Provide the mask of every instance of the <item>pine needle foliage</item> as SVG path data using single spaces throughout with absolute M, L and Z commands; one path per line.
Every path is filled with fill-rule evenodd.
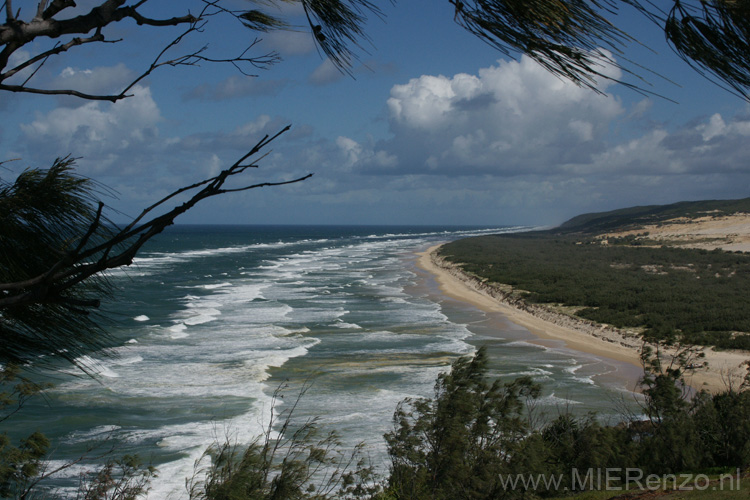
M 455 7 L 455 18 L 457 23 L 504 54 L 510 56 L 525 54 L 554 74 L 600 93 L 599 81 L 613 79 L 635 90 L 649 92 L 643 67 L 626 59 L 625 50 L 629 44 L 639 43 L 637 39 L 617 26 L 616 17 L 622 8 L 633 8 L 664 31 L 665 37 L 679 56 L 700 73 L 747 100 L 750 82 L 750 7 L 747 2 L 738 0 L 675 0 L 667 8 L 649 1 L 631 0 L 449 0 Z M 611 77 L 613 65 L 637 78 L 641 83 L 633 84 Z
M 385 435 L 392 464 L 387 491 L 397 499 L 430 500 L 502 498 L 500 480 L 502 474 L 536 470 L 539 464 L 532 463 L 541 453 L 529 451 L 540 443 L 536 438 L 528 438 L 532 428 L 528 415 L 529 402 L 539 397 L 542 388 L 528 377 L 522 377 L 507 383 L 486 380 L 488 358 L 484 346 L 472 357 L 459 358 L 452 366 L 450 373 L 441 374 L 435 383 L 435 398 L 406 399 L 399 404 L 394 415 L 394 429 Z
M 50 281 L 43 289 L 31 286 L 33 281 L 74 265 L 69 258 L 87 244 L 94 244 L 108 234 L 96 196 L 99 189 L 92 180 L 73 174 L 71 158 L 58 158 L 49 170 L 27 169 L 13 181 L 0 183 L 0 288 L 0 337 L 3 347 L 0 351 L 0 362 L 20 364 L 37 361 L 50 355 L 74 361 L 78 356 L 107 346 L 107 336 L 102 332 L 89 310 L 98 306 L 101 298 L 108 296 L 112 289 L 102 273 L 68 287 Z M 30 295 L 39 295 L 39 300 L 31 303 L 25 300 L 14 306 L 15 301 Z
M 47 455 L 50 444 L 49 440 L 38 430 L 30 435 L 20 440 L 18 445 L 13 444 L 11 439 L 6 432 L 0 433 L 0 498 L 22 498 L 29 485 L 42 471 L 42 462 Z M 0 368 L 0 423 L 4 422 L 16 414 L 28 399 L 49 386 L 45 384 L 39 384 L 20 376 L 20 369 L 16 366 L 9 364 Z
M 86 372 L 87 368 L 76 360 L 95 350 L 100 356 L 112 354 L 105 348 L 113 346 L 111 338 L 101 327 L 104 318 L 96 314 L 102 298 L 108 297 L 112 290 L 106 274 L 108 270 L 129 266 L 143 245 L 204 199 L 228 193 L 237 193 L 259 188 L 292 184 L 308 179 L 312 174 L 284 181 L 240 184 L 236 177 L 257 167 L 255 155 L 290 128 L 286 127 L 273 136 L 266 136 L 233 164 L 217 174 L 176 190 L 145 209 L 125 227 L 117 227 L 103 216 L 104 204 L 95 200 L 102 189 L 90 180 L 79 177 L 72 172 L 73 159 L 57 160 L 49 171 L 30 169 L 21 174 L 15 182 L 0 184 L 0 255 L 7 256 L 0 265 L 0 336 L 4 347 L 0 352 L 0 363 L 28 364 L 33 367 L 50 366 L 58 359 L 67 359 Z M 188 198 L 181 203 L 174 200 Z
M 455 20 L 467 30 L 507 56 L 526 54 L 552 73 L 598 92 L 597 80 L 608 77 L 605 72 L 608 66 L 616 65 L 615 60 L 600 48 L 605 48 L 620 53 L 627 42 L 634 41 L 630 36 L 610 22 L 602 13 L 617 8 L 614 2 L 567 0 L 450 0 L 456 7 Z
M 126 455 L 120 458 L 111 458 L 100 468 L 92 472 L 83 474 L 81 478 L 81 483 L 77 491 L 76 500 L 132 500 L 143 499 L 150 488 L 150 482 L 157 476 L 156 469 L 152 466 L 143 464 L 138 455 Z
M 326 56 L 339 68 L 348 72 L 357 58 L 354 48 L 362 48 L 362 42 L 370 41 L 364 29 L 368 14 L 374 14 L 378 17 L 382 16 L 382 12 L 378 6 L 367 0 L 302 0 L 301 2 L 316 41 Z
M 689 65 L 708 78 L 717 79 L 732 91 L 745 99 L 750 98 L 750 60 L 747 55 L 750 45 L 750 3 L 743 0 L 717 0 L 696 2 L 685 2 L 676 0 L 665 21 L 665 34 L 674 49 Z
M 344 451 L 335 432 L 321 433 L 317 419 L 311 419 L 298 424 L 293 417 L 302 397 L 311 386 L 305 383 L 291 407 L 279 413 L 274 412 L 277 403 L 289 385 L 284 384 L 274 392 L 271 417 L 264 432 L 244 446 L 228 438 L 211 446 L 196 463 L 194 476 L 185 481 L 190 500 L 313 500 L 371 498 L 380 492 L 380 485 L 375 479 L 373 470 L 363 453 L 364 442 L 349 451 Z

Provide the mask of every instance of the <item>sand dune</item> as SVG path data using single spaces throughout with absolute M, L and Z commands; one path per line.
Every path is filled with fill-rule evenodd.
M 675 246 L 690 248 L 701 248 L 711 250 L 718 248 L 727 251 L 735 251 L 750 252 L 750 214 L 739 213 L 726 216 L 707 216 L 693 219 L 681 218 L 669 220 L 655 225 L 645 225 L 636 229 L 608 233 L 598 236 L 603 241 L 607 241 L 608 239 L 632 235 L 642 238 Z

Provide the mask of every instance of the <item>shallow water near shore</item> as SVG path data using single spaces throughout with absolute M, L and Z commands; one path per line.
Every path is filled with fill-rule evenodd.
M 120 289 L 116 301 L 107 305 L 117 357 L 109 359 L 96 352 L 81 361 L 99 374 L 94 378 L 57 373 L 54 390 L 28 404 L 13 431 L 20 435 L 40 428 L 54 440 L 53 466 L 76 457 L 97 441 L 116 445 L 118 453 L 137 453 L 160 470 L 149 498 L 185 498 L 184 480 L 193 473 L 194 462 L 209 445 L 228 436 L 247 442 L 261 432 L 271 410 L 273 391 L 287 380 L 290 386 L 277 411 L 289 405 L 299 387 L 309 381 L 312 385 L 294 413 L 299 418 L 319 417 L 322 429 L 338 431 L 346 448 L 365 440 L 372 460 L 382 473 L 387 469 L 383 433 L 389 431 L 395 404 L 407 397 L 431 397 L 436 376 L 458 357 L 486 344 L 491 358 L 491 376 L 509 380 L 527 374 L 545 386 L 537 410 L 552 416 L 565 409 L 583 414 L 596 410 L 604 420 L 617 419 L 616 404 L 635 405 L 626 381 L 632 374 L 620 363 L 568 350 L 553 342 L 542 342 L 496 313 L 487 313 L 441 294 L 432 276 L 416 267 L 416 253 L 434 244 L 467 236 L 517 230 L 513 228 L 305 227 L 224 227 L 179 226 L 171 229 L 147 247 L 129 270 L 114 273 L 112 279 Z M 83 467 L 72 467 L 56 483 L 56 487 L 73 488 Z

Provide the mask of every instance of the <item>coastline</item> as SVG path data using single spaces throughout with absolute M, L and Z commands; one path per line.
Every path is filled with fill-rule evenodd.
M 643 342 L 637 335 L 625 333 L 615 328 L 569 317 L 549 310 L 541 306 L 508 300 L 483 282 L 464 273 L 455 266 L 445 262 L 436 255 L 440 244 L 418 253 L 417 266 L 434 276 L 442 292 L 449 297 L 471 304 L 483 311 L 500 312 L 513 323 L 523 327 L 539 338 L 561 341 L 571 349 L 641 367 L 640 352 Z M 694 370 L 685 380 L 694 389 L 716 392 L 726 389 L 730 380 L 738 386 L 747 371 L 746 362 L 750 357 L 750 353 L 738 351 L 716 351 L 706 347 L 703 351 L 708 366 Z

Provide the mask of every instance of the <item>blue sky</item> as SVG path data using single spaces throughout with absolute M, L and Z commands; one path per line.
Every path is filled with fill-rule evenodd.
M 510 60 L 453 24 L 453 8 L 447 1 L 413 0 L 383 5 L 386 20 L 371 18 L 352 77 L 339 73 L 317 50 L 309 33 L 284 31 L 265 34 L 253 53 L 279 52 L 283 61 L 249 79 L 227 65 L 160 69 L 134 89 L 134 97 L 116 104 L 10 93 L 0 96 L 0 157 L 22 159 L 5 165 L 4 177 L 26 166 L 49 166 L 56 156 L 78 156 L 78 171 L 117 191 L 117 197 L 104 199 L 126 219 L 171 190 L 217 172 L 237 159 L 265 133 L 273 133 L 289 123 L 293 129 L 272 145 L 272 151 L 248 177 L 248 183 L 290 179 L 313 171 L 314 176 L 303 183 L 224 196 L 203 203 L 180 220 L 186 223 L 279 224 L 556 224 L 579 213 L 686 200 L 740 198 L 750 193 L 750 110 L 747 103 L 699 76 L 667 48 L 660 30 L 634 12 L 623 12 L 619 22 L 645 44 L 631 48 L 625 55 L 668 78 L 642 73 L 653 85 L 644 87 L 671 100 L 646 96 L 610 82 L 599 82 L 603 96 L 555 78 L 526 58 Z M 107 34 L 124 40 L 119 44 L 82 46 L 47 64 L 35 77 L 41 86 L 61 82 L 91 91 L 111 90 L 144 70 L 163 44 L 179 31 L 172 29 L 140 28 L 127 21 Z M 187 46 L 209 43 L 209 55 L 230 56 L 242 50 L 256 35 L 217 18 Z M 149 2 L 154 16 L 183 14 L 188 3 Z M 289 7 L 281 14 L 294 21 L 299 13 Z M 81 0 L 77 10 L 84 11 L 96 2 Z

